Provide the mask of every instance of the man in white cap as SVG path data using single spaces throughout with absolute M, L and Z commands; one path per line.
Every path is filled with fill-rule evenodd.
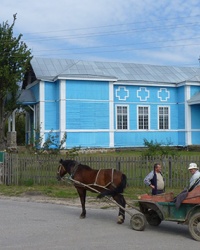
M 200 173 L 199 171 L 196 163 L 190 163 L 188 169 L 192 175 L 191 179 L 190 180 L 189 187 L 189 191 L 192 191 L 195 187 L 200 185 Z

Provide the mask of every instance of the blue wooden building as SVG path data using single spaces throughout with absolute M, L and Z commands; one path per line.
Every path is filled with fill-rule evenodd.
M 87 148 L 107 148 L 130 147 L 142 147 L 144 144 L 144 139 L 156 141 L 163 144 L 169 144 L 175 146 L 200 145 L 200 68 L 183 67 L 161 66 L 142 64 L 115 62 L 93 62 L 77 60 L 41 58 L 33 58 L 31 62 L 31 67 L 29 72 L 27 72 L 23 85 L 23 91 L 19 101 L 23 104 L 27 106 L 26 133 L 26 144 L 31 143 L 31 138 L 35 136 L 35 131 L 39 130 L 43 143 L 46 139 L 49 131 L 53 131 L 61 140 L 65 132 L 67 133 L 66 148 L 78 147 Z

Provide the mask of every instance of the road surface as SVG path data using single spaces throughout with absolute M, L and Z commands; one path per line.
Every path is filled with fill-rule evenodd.
M 152 227 L 148 225 L 144 231 L 135 231 L 130 228 L 130 216 L 127 214 L 125 223 L 121 225 L 116 224 L 117 214 L 117 210 L 113 209 L 103 209 L 87 208 L 87 219 L 79 219 L 80 209 L 81 208 L 77 207 L 55 204 L 22 201 L 7 199 L 0 199 L 0 250 L 6 250 L 10 249 L 17 250 L 61 250 L 65 249 L 76 250 L 105 250 L 109 249 L 122 250 L 177 250 L 199 249 L 200 243 L 192 239 L 189 233 L 187 226 L 180 225 L 170 222 L 162 222 L 159 227 Z

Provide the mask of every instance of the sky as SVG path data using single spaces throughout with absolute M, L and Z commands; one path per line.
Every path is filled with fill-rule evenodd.
M 200 0 L 59 0 L 55 1 L 43 0 L 0 0 L 0 24 L 7 21 L 11 25 L 13 21 L 13 14 L 17 13 L 17 18 L 14 28 L 14 36 L 23 35 L 22 39 L 31 51 L 34 57 L 60 58 L 93 61 L 127 62 L 158 65 L 162 65 L 194 67 L 200 67 L 199 59 L 200 55 Z

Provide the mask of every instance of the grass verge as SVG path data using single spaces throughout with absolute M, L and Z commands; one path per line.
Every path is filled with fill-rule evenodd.
M 61 185 L 55 185 L 43 186 L 39 185 L 27 186 L 12 186 L 0 185 L 0 195 L 9 196 L 14 196 L 19 197 L 25 195 L 43 195 L 48 197 L 57 198 L 77 198 L 78 196 L 76 189 L 71 185 L 59 184 Z M 147 187 L 130 187 L 130 186 L 125 189 L 124 193 L 125 199 L 130 200 L 138 200 L 138 196 L 145 193 L 150 193 L 150 189 Z M 171 189 L 167 188 L 166 192 L 174 192 L 174 195 L 176 195 L 182 190 L 180 189 Z M 87 196 L 95 197 L 98 195 L 97 194 L 89 192 L 88 192 Z

